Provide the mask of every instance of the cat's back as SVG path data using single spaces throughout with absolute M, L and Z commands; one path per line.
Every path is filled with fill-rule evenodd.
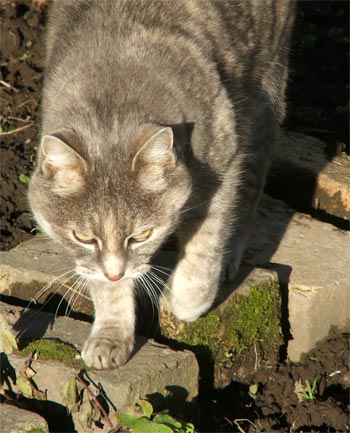
M 126 48 L 127 42 L 134 44 L 133 48 L 137 51 L 137 44 L 145 48 L 158 40 L 160 51 L 167 48 L 167 44 L 190 44 L 209 60 L 220 61 L 236 67 L 247 62 L 248 56 L 255 55 L 256 58 L 270 58 L 279 46 L 286 44 L 293 18 L 293 3 L 289 0 L 178 0 L 174 1 L 160 0 L 57 0 L 53 2 L 50 14 L 47 49 L 48 66 L 62 59 L 69 49 L 85 53 L 96 54 L 93 50 L 97 48 L 111 55 L 113 49 L 121 55 Z
M 57 117 L 55 113 L 67 113 L 61 123 L 67 122 L 71 116 L 71 106 L 96 106 L 93 122 L 99 114 L 104 123 L 107 118 L 113 123 L 110 113 L 118 111 L 120 120 L 123 115 L 122 111 L 137 113 L 140 122 L 153 119 L 159 123 L 170 124 L 180 123 L 185 115 L 188 120 L 199 123 L 204 122 L 203 113 L 213 111 L 213 102 L 224 87 L 228 96 L 239 101 L 256 95 L 265 81 L 279 119 L 283 117 L 284 108 L 282 99 L 283 85 L 286 75 L 287 51 L 288 41 L 293 19 L 293 2 L 285 0 L 107 0 L 55 0 L 49 18 L 44 96 L 44 128 L 50 129 Z M 56 95 L 61 95 L 58 103 Z M 134 108 L 139 103 L 139 110 Z

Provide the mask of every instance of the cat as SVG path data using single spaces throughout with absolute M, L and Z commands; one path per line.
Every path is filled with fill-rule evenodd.
M 294 1 L 282 0 L 175 0 L 58 0 L 52 3 L 49 16 L 43 102 L 43 127 L 36 168 L 30 184 L 29 199 L 34 216 L 43 230 L 72 253 L 76 263 L 76 272 L 87 280 L 95 311 L 95 318 L 91 333 L 82 350 L 82 356 L 86 366 L 100 369 L 117 367 L 127 362 L 133 350 L 135 321 L 134 289 L 136 282 L 149 271 L 152 258 L 169 236 L 176 231 L 180 246 L 179 259 L 167 283 L 167 296 L 173 312 L 180 321 L 194 321 L 213 305 L 223 276 L 234 277 L 241 260 L 285 110 L 285 90 L 288 71 L 288 48 L 294 13 Z

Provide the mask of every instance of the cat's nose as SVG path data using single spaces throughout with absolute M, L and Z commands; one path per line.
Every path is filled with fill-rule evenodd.
M 106 273 L 105 275 L 108 280 L 116 282 L 114 281 L 116 281 L 120 280 L 124 275 L 124 273 L 121 273 L 117 275 L 115 274 L 108 274 Z

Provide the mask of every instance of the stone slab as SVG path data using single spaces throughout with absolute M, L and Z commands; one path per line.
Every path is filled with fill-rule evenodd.
M 5 252 L 0 252 L 0 293 L 7 296 L 11 296 L 29 302 L 37 299 L 37 303 L 45 303 L 50 297 L 53 292 L 68 300 L 73 293 L 70 288 L 74 283 L 74 273 L 72 271 L 75 267 L 74 263 L 67 251 L 44 236 L 35 236 L 31 240 L 23 242 L 13 249 Z M 87 297 L 79 296 L 74 305 L 75 311 L 92 315 L 93 313 L 93 307 L 91 302 Z
M 286 199 L 286 195 L 296 195 L 299 207 L 302 200 L 310 202 L 301 204 L 306 207 L 311 206 L 316 210 L 320 209 L 331 215 L 350 221 L 350 157 L 344 153 L 331 159 L 327 159 L 326 152 L 327 144 L 314 137 L 310 137 L 302 134 L 287 131 L 281 134 L 279 153 L 272 167 L 272 187 L 283 191 L 281 198 Z
M 19 408 L 15 406 L 4 404 L 0 404 L 0 433 L 27 433 L 33 429 L 41 429 L 40 431 L 49 433 L 48 427 L 46 421 L 39 415 L 33 412 Z
M 293 338 L 288 344 L 288 358 L 293 361 L 299 361 L 301 354 L 310 350 L 323 338 L 328 334 L 332 326 L 345 327 L 350 320 L 350 232 L 340 230 L 331 225 L 314 220 L 310 216 L 293 211 L 281 201 L 264 196 L 260 206 L 245 259 L 249 263 L 254 266 L 268 266 L 277 271 L 280 281 L 288 286 L 288 306 L 290 330 Z
M 168 399 L 170 387 L 181 390 L 187 401 L 193 400 L 198 395 L 198 366 L 194 354 L 188 350 L 176 351 L 171 349 L 165 345 L 138 336 L 134 355 L 127 364 L 117 369 L 101 371 L 89 370 L 88 374 L 95 383 L 100 383 L 108 397 L 118 409 L 134 403 L 139 399 L 158 395 Z M 54 318 L 53 314 L 37 311 L 27 310 L 22 312 L 20 308 L 0 303 L 0 312 L 16 332 L 27 338 L 55 338 L 73 345 L 80 351 L 89 333 L 91 324 L 65 317 Z M 39 359 L 33 362 L 33 367 L 36 372 L 35 381 L 40 389 L 47 389 L 47 395 L 49 400 L 62 404 L 64 403 L 60 385 L 65 383 L 74 375 L 78 375 L 79 369 L 56 361 L 44 361 Z M 24 359 L 17 355 L 12 354 L 8 356 L 11 363 L 17 368 L 23 367 Z

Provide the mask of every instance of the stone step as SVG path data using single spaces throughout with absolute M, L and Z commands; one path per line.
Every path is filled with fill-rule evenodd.
M 168 407 L 176 406 L 177 408 L 195 399 L 198 393 L 198 365 L 195 357 L 192 352 L 185 350 L 180 351 L 171 349 L 165 345 L 154 342 L 137 336 L 135 353 L 127 364 L 115 370 L 104 371 L 88 370 L 89 381 L 99 385 L 115 409 L 119 409 L 135 404 L 139 399 L 148 398 L 156 408 L 166 401 Z M 28 310 L 23 311 L 21 308 L 0 303 L 0 312 L 7 322 L 22 339 L 53 338 L 74 346 L 79 352 L 90 331 L 91 324 L 65 317 L 55 317 L 51 314 L 38 311 Z M 83 367 L 74 366 L 61 361 L 39 359 L 32 362 L 32 368 L 36 373 L 33 379 L 39 390 L 47 390 L 47 399 L 60 405 L 66 405 L 63 394 L 63 387 L 72 377 L 76 377 Z M 7 356 L 11 365 L 19 372 L 23 367 L 25 360 L 21 355 L 12 353 Z M 78 424 L 77 431 L 82 431 Z
M 272 166 L 271 174 L 268 180 L 268 190 L 272 192 L 294 208 L 306 211 L 311 208 L 324 211 L 328 214 L 339 218 L 349 225 L 350 215 L 350 157 L 344 153 L 329 159 L 326 154 L 327 144 L 316 138 L 293 132 L 285 131 L 281 135 L 279 152 Z
M 259 208 L 251 239 L 245 257 L 245 261 L 254 266 L 268 266 L 277 272 L 281 283 L 286 287 L 285 299 L 292 338 L 288 345 L 288 356 L 291 361 L 299 361 L 302 353 L 310 351 L 321 339 L 327 336 L 332 326 L 345 328 L 350 322 L 350 232 L 340 230 L 329 224 L 320 222 L 304 214 L 295 212 L 281 201 L 264 196 Z
M 36 298 L 38 303 L 42 304 L 46 302 L 53 293 L 57 293 L 59 298 L 66 296 L 67 302 L 72 294 L 70 288 L 74 281 L 73 272 L 68 272 L 74 269 L 74 263 L 67 251 L 44 236 L 35 236 L 31 240 L 23 242 L 13 249 L 5 252 L 0 252 L 0 293 L 4 295 L 14 297 L 29 302 Z M 93 307 L 91 301 L 84 296 L 80 296 L 75 303 L 75 311 L 92 315 L 93 313 Z M 41 290 L 43 295 L 38 296 Z
M 0 421 L 0 433 L 27 433 L 32 432 L 45 433 L 49 433 L 48 425 L 44 419 L 39 415 L 33 412 L 14 406 L 6 404 L 1 404 L 0 408 L 1 412 Z

